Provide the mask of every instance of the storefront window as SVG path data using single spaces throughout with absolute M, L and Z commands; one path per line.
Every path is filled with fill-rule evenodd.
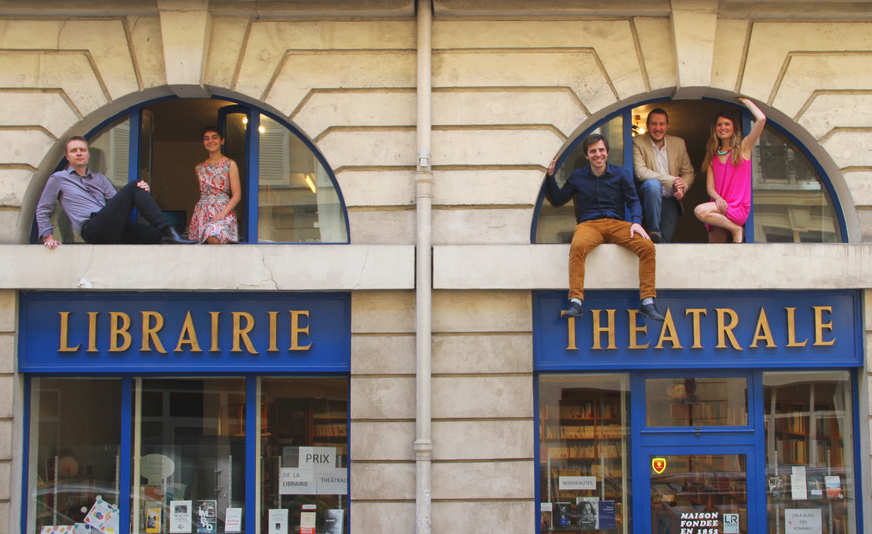
M 261 382 L 261 488 L 260 533 L 265 534 L 278 534 L 300 532 L 348 532 L 348 494 L 347 475 L 348 443 L 348 382 L 346 378 L 264 378 Z
M 659 378 L 646 380 L 646 403 L 647 427 L 699 427 L 722 426 L 744 426 L 748 424 L 747 379 L 743 378 L 709 377 L 689 378 Z
M 626 375 L 545 375 L 540 378 L 540 469 L 539 485 L 541 509 L 541 532 L 595 530 L 610 532 L 628 532 L 630 503 L 629 462 L 629 428 L 628 379 Z
M 137 482 L 132 489 L 132 533 L 192 532 L 184 529 L 193 526 L 193 532 L 236 532 L 244 520 L 245 484 L 245 380 L 241 378 L 145 378 L 137 380 L 134 426 L 134 452 L 133 479 Z
M 119 460 L 121 432 L 121 380 L 88 378 L 33 378 L 31 382 L 29 460 L 27 467 L 28 495 L 27 533 L 38 534 L 44 527 L 82 525 L 91 510 L 105 510 L 117 529 L 118 523 L 117 508 L 120 491 L 119 480 Z M 98 520 L 92 513 L 89 519 Z
M 829 534 L 857 532 L 855 496 L 855 481 L 850 381 L 848 372 L 773 373 L 764 373 L 764 403 L 766 434 L 766 472 L 768 533 L 773 534 L 792 532 L 786 526 L 801 521 L 805 531 Z

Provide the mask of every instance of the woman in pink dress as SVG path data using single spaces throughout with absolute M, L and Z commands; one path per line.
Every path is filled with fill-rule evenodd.
M 199 181 L 200 199 L 196 205 L 189 227 L 188 238 L 202 243 L 213 244 L 238 242 L 238 224 L 234 209 L 241 199 L 241 190 L 238 166 L 235 162 L 222 154 L 224 139 L 219 130 L 213 126 L 207 126 L 203 132 L 203 142 L 208 154 L 208 159 L 196 166 L 196 173 Z
M 751 201 L 751 155 L 753 147 L 763 131 L 766 118 L 760 109 L 749 99 L 740 96 L 737 100 L 746 106 L 753 115 L 755 122 L 748 136 L 742 138 L 738 113 L 731 110 L 726 110 L 718 114 L 713 122 L 702 168 L 707 172 L 706 186 L 711 201 L 698 205 L 694 211 L 698 219 L 705 223 L 709 234 L 709 243 L 725 243 L 729 233 L 734 243 L 742 243 L 744 236 L 743 227 L 750 213 Z

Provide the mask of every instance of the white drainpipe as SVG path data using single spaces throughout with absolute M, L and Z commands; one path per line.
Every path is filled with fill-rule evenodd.
M 417 228 L 416 247 L 416 439 L 414 444 L 416 468 L 416 534 L 431 534 L 431 471 L 433 443 L 431 437 L 431 365 L 432 353 L 431 348 L 432 272 L 431 265 L 432 219 L 431 215 L 433 176 L 431 168 L 430 155 L 432 121 L 431 114 L 431 72 L 432 66 L 431 33 L 432 27 L 431 0 L 417 0 L 417 165 L 415 175 Z

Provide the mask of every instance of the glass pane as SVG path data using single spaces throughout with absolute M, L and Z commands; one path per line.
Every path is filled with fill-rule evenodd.
M 597 375 L 577 376 L 547 375 L 540 378 L 540 519 L 542 532 L 592 530 L 618 533 L 630 531 L 629 424 L 628 384 L 626 375 Z
M 646 391 L 647 427 L 672 427 L 747 426 L 748 420 L 747 380 L 741 377 L 735 378 L 709 377 L 695 378 L 683 378 L 646 379 Z
M 307 145 L 288 129 L 265 115 L 261 115 L 260 122 L 258 237 L 260 242 L 347 242 L 347 235 L 342 206 L 328 174 Z
M 111 125 L 89 140 L 90 156 L 89 170 L 104 174 L 118 190 L 129 182 L 129 170 L 128 165 L 130 148 L 129 144 L 130 136 L 130 124 L 129 117 L 125 116 L 122 120 Z
M 348 431 L 348 379 L 344 378 L 279 378 L 261 379 L 261 511 L 260 532 L 300 532 L 303 527 L 313 527 L 313 532 L 348 532 L 348 489 L 347 485 Z
M 753 206 L 755 242 L 796 242 L 831 243 L 841 241 L 838 220 L 832 201 L 818 173 L 807 157 L 784 135 L 772 127 L 766 127 L 754 151 L 754 179 Z
M 769 533 L 780 534 L 786 532 L 786 523 L 800 515 L 814 527 L 810 531 L 828 534 L 858 532 L 855 514 L 855 477 L 853 465 L 853 428 L 851 408 L 851 388 L 848 372 L 815 372 L 811 373 L 764 373 L 764 401 L 766 436 L 767 515 Z
M 27 519 L 27 533 L 38 534 L 42 527 L 81 524 L 84 529 L 84 518 L 92 510 L 118 506 L 119 488 L 118 472 L 121 429 L 121 379 L 33 378 L 31 382 L 30 429 L 30 446 L 27 473 L 28 488 Z
M 747 480 L 745 455 L 729 454 L 725 455 L 683 455 L 651 457 L 651 534 L 671 534 L 708 532 L 722 534 L 748 534 Z
M 154 112 L 147 109 L 142 109 L 140 113 L 139 163 L 139 179 L 151 183 L 151 179 L 153 174 L 153 155 L 154 133 Z
M 543 197 L 537 225 L 536 243 L 570 243 L 576 224 L 573 204 L 570 202 L 558 208 L 554 207 Z M 617 116 L 589 134 L 599 133 L 608 139 L 609 145 L 609 152 L 608 163 L 624 166 L 623 131 L 623 116 Z M 582 138 L 577 143 L 555 174 L 556 182 L 560 187 L 566 182 L 574 170 L 588 165 L 582 146 Z
M 177 379 L 149 378 L 138 380 L 134 422 L 135 437 L 133 475 L 137 482 L 132 489 L 131 513 L 133 518 L 133 532 L 161 533 L 180 530 L 178 526 L 170 529 L 170 522 L 184 525 L 188 532 L 225 532 L 226 521 L 235 515 L 244 521 L 245 469 L 245 380 L 241 378 L 183 378 Z

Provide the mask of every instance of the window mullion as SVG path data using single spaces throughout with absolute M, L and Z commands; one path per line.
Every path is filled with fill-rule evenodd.
M 131 462 L 133 457 L 132 452 L 133 380 L 130 376 L 122 378 L 121 399 L 122 408 L 121 415 L 121 429 L 120 444 L 118 454 L 118 462 L 119 466 L 117 472 L 118 480 L 117 484 L 119 515 L 119 534 L 129 534 L 130 520 L 130 499 L 129 495 L 131 487 Z
M 260 145 L 259 131 L 260 123 L 260 114 L 253 110 L 249 110 L 249 120 L 247 132 L 247 172 L 248 176 L 245 200 L 247 207 L 247 213 L 248 243 L 258 243 L 258 237 L 259 175 Z

